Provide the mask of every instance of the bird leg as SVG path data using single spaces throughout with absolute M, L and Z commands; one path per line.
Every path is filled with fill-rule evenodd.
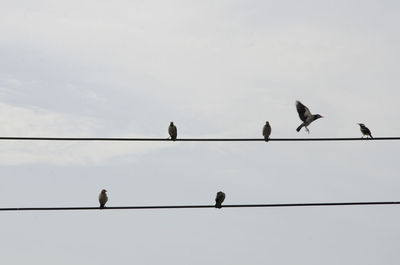
M 308 128 L 307 127 L 306 125 L 305 128 L 309 135 L 310 132 Z

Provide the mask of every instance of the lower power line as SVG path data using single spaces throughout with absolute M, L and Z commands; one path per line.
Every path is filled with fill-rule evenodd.
M 210 208 L 215 208 L 214 205 L 170 205 L 168 206 L 120 206 L 100 208 L 98 207 L 39 207 L 7 208 L 0 208 L 0 211 L 62 211 L 95 210 L 140 210 L 173 209 L 187 209 Z M 396 205 L 400 204 L 400 201 L 377 201 L 373 202 L 334 202 L 300 203 L 292 203 L 270 204 L 244 204 L 226 205 L 222 205 L 222 208 L 268 208 L 291 207 L 317 207 L 340 206 L 355 206 L 392 205 Z

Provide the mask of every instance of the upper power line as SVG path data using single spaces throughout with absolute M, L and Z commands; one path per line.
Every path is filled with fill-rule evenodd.
M 260 141 L 264 142 L 266 140 L 263 138 L 178 138 L 174 140 L 167 138 L 140 138 L 118 137 L 16 137 L 12 136 L 10 137 L 0 137 L 0 142 L 1 140 L 16 141 L 190 141 L 194 142 L 201 141 L 214 141 L 212 142 L 234 141 L 238 142 L 245 141 Z M 301 142 L 302 141 L 371 141 L 400 140 L 400 137 L 382 137 L 368 138 L 346 137 L 340 137 L 338 138 L 269 138 L 268 141 L 284 142 L 287 141 L 292 142 L 297 141 Z

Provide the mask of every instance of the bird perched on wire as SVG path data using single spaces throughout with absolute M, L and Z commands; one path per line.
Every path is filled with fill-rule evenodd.
M 219 191 L 216 196 L 215 200 L 216 204 L 215 202 L 215 208 L 219 208 L 219 210 L 222 206 L 222 204 L 225 198 L 225 193 L 221 191 Z
M 171 138 L 171 140 L 175 141 L 177 138 L 177 129 L 173 122 L 171 120 L 168 130 L 168 132 Z
M 105 204 L 107 203 L 108 199 L 107 193 L 106 195 L 107 190 L 103 189 L 102 189 L 99 195 L 98 199 L 100 204 L 100 208 L 105 208 Z
M 300 118 L 303 122 L 296 130 L 298 132 L 300 131 L 302 127 L 305 127 L 306 130 L 309 134 L 309 129 L 306 127 L 308 126 L 314 121 L 320 118 L 323 118 L 323 116 L 319 114 L 314 114 L 316 115 L 311 114 L 310 110 L 304 105 L 299 101 L 296 101 L 296 108 Z
M 367 139 L 369 135 L 370 138 L 374 138 L 373 137 L 370 130 L 362 123 L 358 123 L 359 127 L 360 125 L 360 130 L 362 133 L 362 138 L 364 138 L 364 136 L 367 136 Z
M 270 134 L 271 134 L 271 127 L 268 121 L 267 120 L 265 125 L 264 125 L 262 133 L 266 142 L 268 142 Z

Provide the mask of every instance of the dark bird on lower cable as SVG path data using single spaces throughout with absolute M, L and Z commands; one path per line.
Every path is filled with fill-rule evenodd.
M 374 138 L 373 137 L 370 130 L 362 123 L 358 123 L 359 127 L 360 125 L 360 130 L 362 133 L 362 138 L 364 138 L 364 136 L 367 136 L 367 139 L 369 135 L 370 138 Z
M 216 196 L 215 200 L 216 204 L 215 202 L 215 208 L 219 208 L 219 210 L 222 206 L 222 204 L 225 198 L 225 193 L 221 191 L 219 191 Z
M 175 141 L 177 138 L 177 129 L 173 122 L 171 120 L 168 130 L 168 132 L 171 138 L 171 140 Z
M 304 105 L 299 101 L 296 101 L 296 108 L 300 118 L 303 122 L 296 130 L 298 132 L 300 131 L 302 127 L 305 127 L 306 130 L 309 134 L 309 129 L 306 127 L 308 126 L 314 121 L 320 118 L 323 118 L 323 116 L 319 114 L 314 114 L 316 115 L 311 114 L 310 110 Z
M 265 125 L 264 125 L 262 133 L 266 142 L 270 141 L 269 140 L 269 137 L 271 133 L 271 127 L 268 121 L 267 120 Z
M 107 193 L 106 195 L 107 190 L 103 189 L 99 195 L 98 199 L 100 204 L 100 208 L 105 208 L 105 204 L 107 203 L 108 199 Z

